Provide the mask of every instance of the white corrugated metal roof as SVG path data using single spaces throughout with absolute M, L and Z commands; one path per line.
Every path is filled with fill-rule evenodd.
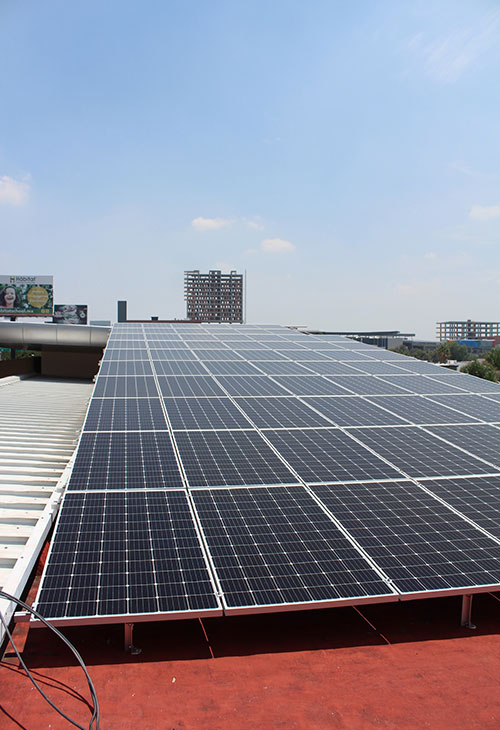
M 6 592 L 19 597 L 34 565 L 54 517 L 67 479 L 70 461 L 74 453 L 93 386 L 89 381 L 35 377 L 11 377 L 0 379 L 0 585 Z M 0 600 L 0 610 L 8 620 L 12 614 L 14 607 Z

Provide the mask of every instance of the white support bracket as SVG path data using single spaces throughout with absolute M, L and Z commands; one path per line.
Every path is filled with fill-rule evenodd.
M 472 623 L 472 600 L 473 596 L 470 594 L 464 594 L 462 597 L 461 624 L 461 626 L 471 629 L 476 629 L 476 625 Z
M 142 650 L 134 646 L 133 641 L 133 635 L 134 623 L 124 623 L 124 648 L 126 652 L 132 655 L 136 655 L 140 654 Z

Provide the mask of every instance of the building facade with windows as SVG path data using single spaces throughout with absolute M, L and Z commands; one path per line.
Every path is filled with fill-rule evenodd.
M 244 284 L 243 275 L 235 271 L 225 274 L 218 270 L 212 270 L 207 273 L 202 273 L 198 270 L 185 271 L 184 284 L 184 292 L 186 304 L 186 319 L 205 322 L 243 323 L 243 300 Z
M 446 321 L 437 323 L 437 336 L 441 343 L 450 340 L 458 341 L 461 340 L 474 340 L 493 339 L 500 336 L 500 322 L 484 322 L 469 320 L 463 321 Z

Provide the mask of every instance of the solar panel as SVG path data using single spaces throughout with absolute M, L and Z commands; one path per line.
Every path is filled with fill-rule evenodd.
M 412 482 L 393 482 L 380 484 L 335 485 L 335 487 L 325 485 L 315 486 L 312 490 L 350 533 L 355 534 L 357 542 L 393 582 L 400 593 L 413 593 L 496 584 L 500 582 L 500 545 L 491 538 L 482 534 L 474 527 Z
M 378 362 L 378 360 L 369 360 L 367 359 L 362 362 L 353 362 L 350 367 L 355 368 L 358 375 L 362 373 L 366 375 L 404 375 L 405 371 L 400 369 L 399 365 L 389 362 Z M 336 375 L 336 373 L 329 373 L 332 375 Z
M 500 468 L 500 428 L 490 425 L 477 424 L 477 425 L 431 426 L 426 429 L 431 432 L 453 444 L 471 453 L 479 456 L 488 462 Z
M 272 376 L 274 381 L 288 390 L 290 394 L 303 395 L 348 395 L 349 391 L 341 385 L 344 375 L 339 380 L 334 382 L 325 377 L 312 375 L 310 376 Z
M 184 336 L 182 339 L 183 343 L 191 347 L 195 348 L 196 346 L 204 348 L 204 347 L 213 345 L 220 342 L 220 341 L 210 335 L 200 335 L 196 337 L 190 337 Z M 216 346 L 221 346 L 219 345 L 214 345 Z
M 183 492 L 164 492 L 155 493 L 72 493 L 65 497 L 42 583 L 35 606 L 40 613 L 50 619 L 70 618 L 131 617 L 145 614 L 172 615 L 219 615 L 221 611 L 186 496 Z
M 143 337 L 139 338 L 133 339 L 115 339 L 109 342 L 108 347 L 108 351 L 114 351 L 118 349 L 144 349 L 146 345 L 145 341 Z
M 399 416 L 407 422 L 415 424 L 448 424 L 462 422 L 478 422 L 474 418 L 458 412 L 422 396 L 414 395 L 408 395 L 406 396 L 376 396 L 372 397 L 371 401 L 376 404 Z
M 230 490 L 199 490 L 193 494 L 193 499 L 223 593 L 223 600 L 229 614 L 234 609 L 301 604 L 332 604 L 347 599 L 394 595 L 392 590 L 304 489 L 299 486 Z
M 40 607 L 56 621 L 132 620 L 137 617 L 170 618 L 363 602 L 397 600 L 398 594 L 473 591 L 500 585 L 497 553 L 500 548 L 500 429 L 486 424 L 500 422 L 499 385 L 479 383 L 473 377 L 441 371 L 434 366 L 341 337 L 312 336 L 276 326 L 147 323 L 114 327 L 100 369 L 39 594 Z
M 455 409 L 460 412 L 476 418 L 483 421 L 494 423 L 500 423 L 500 402 L 495 402 L 488 397 L 484 397 L 478 394 L 464 394 L 462 395 L 454 395 L 432 396 L 432 400 Z
M 149 361 L 132 361 L 103 361 L 100 367 L 99 375 L 123 376 L 124 375 L 152 375 L 153 373 L 151 365 Z
M 481 395 L 489 400 L 497 402 L 500 402 L 500 394 L 494 394 L 488 392 L 488 393 L 481 394 Z
M 261 376 L 219 376 L 217 380 L 230 396 L 279 396 L 290 395 L 290 393 L 283 388 L 274 380 L 263 375 Z
M 112 431 L 161 430 L 167 429 L 167 425 L 159 398 L 122 398 L 110 399 L 94 397 L 90 404 L 83 431 Z
M 439 381 L 437 381 L 429 377 L 421 375 L 406 375 L 387 376 L 380 376 L 380 379 L 390 383 L 395 384 L 407 390 L 416 394 L 439 394 L 452 393 L 457 394 L 461 391 L 452 385 Z
M 349 396 L 344 398 L 334 397 L 330 397 L 304 398 L 304 401 L 319 411 L 331 421 L 334 425 L 341 426 L 397 425 L 400 425 L 404 423 L 400 417 L 380 408 L 375 404 L 363 398 L 354 396 Z
M 245 340 L 251 342 L 255 341 L 256 339 L 260 342 L 264 343 L 272 347 L 276 344 L 284 344 L 285 346 L 289 346 L 294 347 L 293 343 L 289 343 L 287 339 L 282 337 L 281 335 L 271 334 L 267 334 L 263 333 L 265 334 L 254 335 L 250 337 L 245 337 Z
M 316 351 L 326 350 L 327 351 L 345 350 L 344 344 L 344 340 L 336 342 L 329 341 L 323 341 L 324 338 L 310 338 L 300 343 L 307 347 Z
M 263 343 L 257 340 L 248 338 L 243 341 L 235 343 L 230 343 L 230 348 L 238 353 L 259 350 L 267 351 L 268 353 L 273 351 L 273 347 L 266 343 Z M 227 346 L 226 341 L 223 345 Z
M 199 349 L 193 350 L 194 354 L 202 361 L 235 361 L 239 362 L 241 359 L 240 355 L 233 350 L 227 348 L 222 349 Z
M 340 386 L 347 391 L 343 394 L 372 395 L 381 395 L 402 394 L 410 392 L 406 389 L 398 385 L 399 380 L 395 378 L 390 382 L 381 379 L 375 376 L 361 376 L 341 376 L 337 377 L 333 376 L 325 376 L 332 382 Z
M 473 477 L 449 479 L 425 480 L 422 484 L 430 491 L 485 530 L 498 539 L 500 539 L 500 474 L 492 477 Z
M 268 375 L 309 375 L 313 374 L 313 370 L 311 368 L 312 363 L 303 363 L 301 364 L 291 361 L 282 360 L 284 361 L 259 361 L 258 364 L 259 371 Z M 314 363 L 314 366 L 318 365 L 320 363 Z
M 181 476 L 168 431 L 151 432 L 83 433 L 80 442 L 68 487 L 69 491 L 128 489 L 156 489 L 179 488 L 183 486 Z
M 291 360 L 300 362 L 305 361 L 328 361 L 328 357 L 320 352 L 316 352 L 309 349 L 304 348 L 300 349 L 294 349 L 280 350 L 279 352 Z
M 160 376 L 161 375 L 169 376 L 170 375 L 208 375 L 208 371 L 200 361 L 155 361 L 154 365 L 156 373 Z
M 180 431 L 175 433 L 175 438 L 190 487 L 251 485 L 294 484 L 298 483 L 296 478 L 260 435 L 254 431 Z
M 204 376 L 158 376 L 158 382 L 161 394 L 166 397 L 180 397 L 225 396 L 224 392 L 213 377 L 206 375 Z
M 364 354 L 352 350 L 342 349 L 332 349 L 327 351 L 323 349 L 322 351 L 324 355 L 333 360 L 342 361 L 356 361 L 363 362 L 368 359 Z
M 456 372 L 444 370 L 435 374 L 427 376 L 437 382 L 448 385 L 452 385 L 461 390 L 476 393 L 490 393 L 500 395 L 500 384 L 480 378 Z M 448 392 L 452 393 L 450 388 Z
M 266 431 L 266 436 L 277 450 L 304 481 L 309 484 L 321 482 L 360 480 L 378 480 L 386 478 L 396 478 L 401 475 L 392 467 L 340 429 L 323 429 Z
M 410 476 L 415 477 L 492 473 L 493 468 L 482 461 L 438 439 L 431 433 L 418 427 L 400 427 L 361 429 L 356 429 L 355 437 Z
M 226 361 L 218 361 L 206 362 L 204 363 L 207 371 L 214 375 L 257 375 L 262 374 L 263 371 L 249 362 L 242 360 L 238 362 Z
M 237 353 L 242 357 L 250 361 L 256 361 L 257 363 L 262 360 L 276 361 L 285 360 L 290 355 L 269 349 L 250 349 L 244 350 L 242 349 Z
M 368 346 L 364 345 L 360 345 L 358 351 L 358 352 L 362 352 L 368 357 L 378 360 L 382 360 L 397 361 L 399 365 L 400 362 L 406 362 L 410 359 L 407 356 L 377 347 Z
M 287 428 L 324 426 L 331 425 L 324 417 L 310 408 L 303 402 L 296 397 L 285 397 L 263 398 L 259 397 L 247 398 L 235 398 L 236 402 L 258 428 Z
M 308 346 L 307 341 L 300 341 L 290 340 L 282 338 L 277 338 L 272 342 L 265 342 L 269 347 L 288 356 L 288 351 L 297 351 L 301 354 Z M 259 342 L 263 343 L 263 338 L 259 336 Z
M 165 362 L 166 361 L 193 361 L 197 359 L 195 354 L 188 348 L 180 349 L 176 344 L 176 349 L 151 349 L 151 357 L 153 361 Z
M 120 376 L 101 376 L 96 383 L 93 395 L 95 397 L 106 397 L 110 398 L 129 397 L 144 397 L 151 396 L 156 397 L 158 393 L 155 381 L 152 376 L 137 376 L 131 375 L 126 377 Z
M 361 363 L 353 362 L 349 364 L 339 361 L 330 360 L 326 361 L 320 362 L 315 362 L 309 361 L 303 363 L 317 374 L 324 375 L 359 375 L 364 373 L 359 367 Z
M 226 429 L 249 428 L 250 424 L 248 420 L 234 404 L 231 399 L 226 397 L 218 398 L 205 397 L 200 399 L 192 398 L 166 398 L 164 401 L 170 422 L 173 429 Z
M 423 361 L 415 360 L 412 358 L 408 358 L 408 361 L 397 360 L 397 364 L 392 362 L 393 367 L 397 367 L 398 371 L 402 370 L 404 371 L 429 375 L 438 375 L 442 372 L 442 368 L 438 365 Z
M 122 361 L 133 361 L 150 360 L 145 346 L 143 348 L 125 349 L 120 348 L 114 349 L 107 349 L 102 360 L 105 362 Z

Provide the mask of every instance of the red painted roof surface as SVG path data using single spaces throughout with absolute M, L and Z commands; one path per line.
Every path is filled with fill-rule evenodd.
M 500 723 L 500 595 L 484 594 L 474 597 L 472 614 L 477 630 L 460 628 L 460 597 L 350 608 L 212 619 L 137 624 L 133 642 L 143 650 L 137 657 L 123 652 L 123 627 L 115 625 L 65 629 L 65 633 L 83 655 L 101 703 L 101 730 L 307 730 L 383 728 L 388 729 L 498 730 Z M 46 629 L 30 629 L 26 639 L 25 624 L 16 628 L 26 662 L 59 706 L 83 725 L 87 725 L 91 714 L 76 693 L 88 696 L 85 677 L 65 647 Z M 43 701 L 7 650 L 0 667 L 1 730 L 56 730 L 71 727 Z

